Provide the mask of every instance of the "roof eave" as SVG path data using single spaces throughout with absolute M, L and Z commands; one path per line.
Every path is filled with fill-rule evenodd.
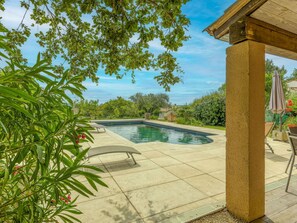
M 230 7 L 225 10 L 223 15 L 206 28 L 202 31 L 207 31 L 210 35 L 214 36 L 214 32 L 215 30 L 226 22 L 234 15 L 243 7 L 249 2 L 251 1 L 249 0 L 237 0 L 237 1 L 230 6 Z
M 208 32 L 208 33 L 216 38 L 220 38 L 224 36 L 224 35 L 228 33 L 229 26 L 236 22 L 237 21 L 244 16 L 247 16 L 251 14 L 265 3 L 268 0 L 238 0 L 230 6 L 219 19 L 218 19 L 204 30 Z

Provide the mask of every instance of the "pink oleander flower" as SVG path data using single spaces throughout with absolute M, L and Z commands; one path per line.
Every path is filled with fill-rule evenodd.
M 13 174 L 14 176 L 18 174 L 20 172 L 18 170 L 23 167 L 18 165 L 14 167 L 14 171 Z

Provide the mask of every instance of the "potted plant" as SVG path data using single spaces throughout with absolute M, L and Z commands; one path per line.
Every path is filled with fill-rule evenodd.
M 293 110 L 293 106 L 294 104 L 292 99 L 288 99 L 286 103 L 286 107 L 285 111 L 281 114 L 276 114 L 274 117 L 277 126 L 278 124 L 280 128 L 272 131 L 272 136 L 274 140 L 287 141 L 288 141 L 288 139 L 286 131 L 295 132 L 297 135 L 297 119 L 293 116 L 292 115 L 294 108 Z
M 297 117 L 295 116 L 291 116 L 293 117 L 289 117 L 286 121 L 284 125 L 286 129 L 292 133 L 297 134 Z

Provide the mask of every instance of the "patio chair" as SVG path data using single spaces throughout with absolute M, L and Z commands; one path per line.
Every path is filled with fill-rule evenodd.
M 288 190 L 288 189 L 291 177 L 294 164 L 295 160 L 295 156 L 297 155 L 297 135 L 295 135 L 289 132 L 287 132 L 290 145 L 291 145 L 292 150 L 292 154 L 287 166 L 286 173 L 287 171 L 287 170 L 290 164 L 291 164 L 290 169 L 290 170 L 289 174 L 286 188 L 286 193 Z
M 291 134 L 293 135 L 297 135 L 297 127 L 289 127 L 288 129 Z
M 272 148 L 268 142 L 267 143 L 267 138 L 269 134 L 270 134 L 274 127 L 275 123 L 273 122 L 265 122 L 265 144 L 268 146 L 272 153 L 274 153 L 273 149 Z
M 289 134 L 292 136 L 297 136 L 297 127 L 289 127 L 288 129 L 289 131 L 287 132 L 288 136 L 288 140 L 289 138 Z M 291 163 L 293 154 L 292 154 L 286 168 L 285 173 L 287 173 L 290 163 Z M 290 150 L 289 148 L 288 151 L 292 151 L 292 145 Z
M 88 123 L 92 128 L 96 129 L 99 134 L 100 131 L 98 130 L 103 129 L 103 132 L 106 132 L 106 128 L 105 130 L 106 127 L 103 125 L 95 123 Z
M 131 157 L 133 160 L 135 165 L 137 164 L 133 156 L 133 154 L 138 154 L 140 155 L 141 153 L 132 147 L 126 146 L 116 145 L 113 145 L 109 146 L 102 146 L 91 148 L 88 152 L 87 159 L 94 156 L 107 154 L 112 153 L 126 153 L 129 159 Z

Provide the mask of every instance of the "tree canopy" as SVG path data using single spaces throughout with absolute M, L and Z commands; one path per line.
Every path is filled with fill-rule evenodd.
M 75 111 L 80 113 L 82 116 L 89 117 L 93 119 L 97 119 L 98 118 L 99 108 L 99 100 L 79 100 L 81 101 L 76 101 L 74 104 L 74 109 Z
M 136 106 L 133 102 L 126 100 L 125 99 L 121 97 L 117 97 L 117 99 L 110 100 L 99 106 L 99 117 L 105 119 L 124 118 L 134 118 L 139 117 L 139 112 Z
M 287 80 L 296 80 L 297 78 L 297 70 L 295 67 L 293 71 Z
M 161 94 L 148 94 L 136 93 L 136 94 L 130 97 L 130 100 L 135 103 L 141 113 L 151 113 L 155 115 L 159 115 L 157 114 L 159 113 L 161 108 L 166 108 L 170 106 L 169 97 L 167 94 L 159 93 Z
M 57 65 L 55 71 L 61 73 L 69 65 L 69 73 L 73 75 L 81 75 L 83 80 L 90 77 L 94 82 L 98 80 L 96 74 L 98 69 L 102 69 L 106 75 L 115 75 L 118 79 L 129 72 L 134 78 L 134 70 L 153 69 L 160 74 L 154 77 L 158 83 L 167 90 L 174 84 L 180 81 L 181 68 L 172 53 L 178 50 L 189 37 L 185 33 L 190 22 L 182 12 L 181 8 L 189 0 L 178 0 L 174 1 L 162 0 L 125 0 L 121 1 L 113 0 L 42 0 L 21 0 L 19 5 L 27 10 L 21 23 L 16 29 L 9 30 L 8 34 L 10 46 L 20 46 L 28 39 L 30 35 L 34 34 L 43 51 L 42 56 L 50 62 L 57 58 L 63 58 L 59 65 Z M 149 45 L 153 41 L 159 43 L 163 50 L 159 52 L 153 50 Z M 40 29 L 37 33 L 32 33 L 32 26 L 39 26 L 48 27 L 44 30 Z M 26 24 L 22 21 L 27 15 L 33 20 L 33 24 Z M 22 54 L 17 50 L 13 52 L 13 56 L 20 59 Z M 0 9 L 4 10 L 4 0 L 0 4 Z
M 145 113 L 150 113 L 153 115 L 158 116 L 161 108 L 166 108 L 170 107 L 169 96 L 166 94 L 147 94 L 137 93 L 133 95 L 127 100 L 121 97 L 117 97 L 116 99 L 112 99 L 106 102 L 99 105 L 99 101 L 89 100 L 83 100 L 75 102 L 74 108 L 78 110 L 81 115 L 93 119 L 101 119 L 134 118 L 138 118 L 143 117 Z

